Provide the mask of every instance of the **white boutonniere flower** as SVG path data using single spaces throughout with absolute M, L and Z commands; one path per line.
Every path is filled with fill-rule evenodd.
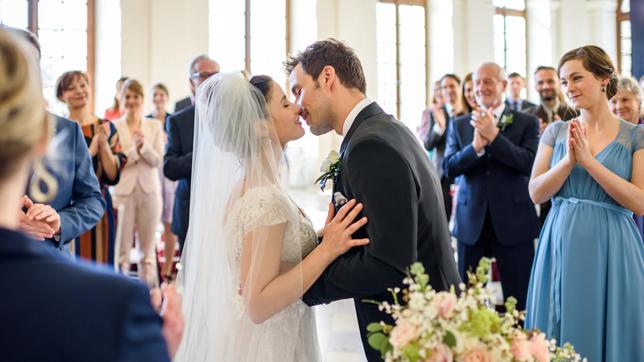
M 322 190 L 324 190 L 326 183 L 330 178 L 333 179 L 338 175 L 340 170 L 341 164 L 340 154 L 336 151 L 332 150 L 327 156 L 321 165 L 320 170 L 322 174 L 316 181 L 319 185 Z

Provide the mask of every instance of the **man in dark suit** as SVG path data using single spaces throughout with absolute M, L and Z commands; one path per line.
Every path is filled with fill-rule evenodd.
M 164 315 L 165 327 L 161 317 L 153 310 L 149 292 L 146 287 L 136 281 L 84 263 L 75 263 L 57 253 L 52 246 L 40 243 L 12 230 L 0 228 L 0 273 L 12 276 L 1 280 L 0 285 L 4 291 L 0 317 L 3 327 L 0 333 L 0 352 L 3 361 L 169 361 L 180 343 L 183 326 L 180 303 L 176 292 L 166 293 L 166 299 L 169 303 Z
M 508 92 L 507 97 L 505 101 L 506 105 L 510 110 L 514 111 L 518 111 L 522 112 L 527 109 L 535 106 L 535 104 L 521 98 L 521 92 L 525 87 L 525 80 L 519 73 L 513 72 L 508 77 Z
M 194 129 L 195 105 L 191 106 L 179 112 L 168 116 L 165 127 L 168 131 L 168 141 L 164 158 L 163 173 L 169 180 L 179 181 L 176 190 L 171 229 L 176 236 L 183 251 L 189 220 L 190 194 Z M 190 75 L 189 80 L 193 97 L 196 92 L 197 87 L 211 76 L 219 72 L 219 64 L 205 55 L 200 55 L 193 60 L 190 65 Z
M 541 101 L 540 105 L 525 110 L 526 113 L 536 116 L 540 122 L 540 134 L 542 134 L 546 127 L 553 122 L 559 120 L 567 121 L 578 116 L 579 112 L 567 104 L 561 90 L 560 80 L 555 68 L 547 66 L 539 66 L 534 73 L 535 88 L 539 94 Z M 549 200 L 539 205 L 539 217 L 543 225 L 551 207 L 551 203 Z
M 539 66 L 534 73 L 535 88 L 539 94 L 541 100 L 541 104 L 525 110 L 525 113 L 533 115 L 539 118 L 541 123 L 541 134 L 549 124 L 557 120 L 567 121 L 578 116 L 579 112 L 567 104 L 561 91 L 560 79 L 555 68 L 547 66 Z
M 302 118 L 310 125 L 312 133 L 320 135 L 333 130 L 344 137 L 341 147 L 341 169 L 334 181 L 334 199 L 337 209 L 344 199 L 355 199 L 364 204 L 364 216 L 368 217 L 368 224 L 354 234 L 354 238 L 369 238 L 370 242 L 367 246 L 354 248 L 334 261 L 304 295 L 302 300 L 310 306 L 353 297 L 364 348 L 369 361 L 380 361 L 380 353 L 368 346 L 366 327 L 369 323 L 383 321 L 391 323 L 391 319 L 375 305 L 363 302 L 367 299 L 380 301 L 392 299 L 386 288 L 400 287 L 407 268 L 416 261 L 422 262 L 430 276 L 430 282 L 436 290 L 445 290 L 460 282 L 450 246 L 450 238 L 441 195 L 439 180 L 424 151 L 411 132 L 406 127 L 384 112 L 376 103 L 365 98 L 366 83 L 360 62 L 353 50 L 337 40 L 329 39 L 314 43 L 303 52 L 287 61 L 291 89 L 301 110 Z
M 442 96 L 445 102 L 443 106 L 439 109 L 432 111 L 431 108 L 427 110 L 429 119 L 428 131 L 423 140 L 424 148 L 429 151 L 434 150 L 433 159 L 441 184 L 441 188 L 446 214 L 448 222 L 452 214 L 452 204 L 451 187 L 454 182 L 452 178 L 445 176 L 442 170 L 442 163 L 444 156 L 446 141 L 447 131 L 451 128 L 451 124 L 454 118 L 463 114 L 461 107 L 460 84 L 460 78 L 454 74 L 445 74 L 440 80 Z
M 175 102 L 174 112 L 172 113 L 177 113 L 193 105 L 193 100 L 191 96 L 188 96 Z
M 461 278 L 467 279 L 466 271 L 475 269 L 482 256 L 494 256 L 497 260 L 505 299 L 513 295 L 518 301 L 518 308 L 524 309 L 534 251 L 534 241 L 539 231 L 539 223 L 534 206 L 529 197 L 528 183 L 539 140 L 538 120 L 532 116 L 508 110 L 501 98 L 507 83 L 501 67 L 494 63 L 483 63 L 473 75 L 476 99 L 484 108 L 456 119 L 448 136 L 446 153 L 443 164 L 445 173 L 452 177 L 459 177 L 454 234 L 458 240 L 458 261 Z

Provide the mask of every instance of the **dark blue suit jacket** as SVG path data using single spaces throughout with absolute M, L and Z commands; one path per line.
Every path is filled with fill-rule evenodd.
M 162 320 L 152 309 L 148 291 L 142 284 L 91 265 L 70 260 L 64 257 L 51 246 L 45 243 L 33 240 L 15 231 L 0 228 L 0 276 L 0 287 L 3 291 L 0 312 L 0 360 L 5 361 L 106 361 L 169 361 L 166 343 L 161 334 Z
M 514 245 L 532 241 L 538 234 L 540 228 L 534 205 L 529 197 L 528 183 L 539 141 L 539 125 L 536 117 L 522 113 L 509 111 L 506 107 L 505 116 L 512 114 L 512 123 L 507 125 L 498 135 L 492 143 L 485 148 L 485 154 L 479 158 L 471 145 L 474 134 L 474 128 L 470 123 L 472 115 L 466 115 L 455 119 L 449 132 L 443 165 L 444 171 L 449 177 L 458 177 L 458 190 L 454 235 L 459 241 L 467 245 L 474 245 L 478 240 L 481 233 L 488 209 L 494 230 L 500 243 L 504 245 Z
M 46 202 L 59 213 L 61 220 L 61 233 L 60 242 L 50 239 L 46 240 L 57 247 L 61 248 L 69 242 L 95 226 L 99 219 L 103 216 L 105 204 L 87 147 L 79 125 L 75 122 L 55 115 L 56 121 L 56 133 L 52 140 L 53 150 L 47 156 L 44 161 L 46 169 L 57 179 L 58 188 L 54 199 Z
M 164 158 L 163 173 L 169 179 L 175 181 L 179 181 L 177 187 L 175 201 L 173 208 L 172 232 L 182 239 L 185 239 L 188 228 L 189 217 L 192 158 L 194 131 L 195 105 L 167 117 L 166 128 L 168 135 L 168 141 Z

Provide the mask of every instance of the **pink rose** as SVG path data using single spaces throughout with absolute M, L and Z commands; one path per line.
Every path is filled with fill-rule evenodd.
M 393 347 L 402 347 L 406 345 L 410 342 L 417 338 L 420 332 L 418 327 L 411 323 L 407 320 L 398 320 L 390 335 L 390 341 Z
M 434 297 L 433 303 L 435 307 L 438 311 L 439 316 L 445 319 L 449 318 L 452 312 L 457 301 L 456 296 L 448 292 L 438 292 Z
M 534 358 L 538 362 L 546 362 L 550 361 L 549 350 L 549 344 L 546 339 L 545 334 L 541 333 L 534 333 L 530 339 L 530 352 Z
M 485 346 L 479 343 L 479 344 L 464 353 L 462 357 L 462 362 L 492 362 L 492 357 L 487 350 Z
M 453 362 L 453 354 L 450 348 L 442 343 L 432 350 L 430 356 L 423 362 Z
M 511 351 L 513 356 L 516 360 L 521 362 L 529 360 L 531 356 L 530 349 L 530 344 L 524 336 L 519 337 L 517 336 L 512 340 L 511 345 Z

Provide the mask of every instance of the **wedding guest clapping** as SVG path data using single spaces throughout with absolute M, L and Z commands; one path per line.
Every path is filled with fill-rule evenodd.
M 122 167 L 126 164 L 126 156 L 121 151 L 118 133 L 115 126 L 106 120 L 99 118 L 90 112 L 90 87 L 87 75 L 80 71 L 68 71 L 59 77 L 56 86 L 56 97 L 67 105 L 69 113 L 69 118 L 79 124 L 90 153 L 94 170 L 101 187 L 101 191 L 106 204 L 104 215 L 95 227 L 75 239 L 75 255 L 98 262 L 112 264 L 114 260 L 114 248 L 116 229 L 116 216 L 108 187 L 119 182 Z
M 528 178 L 539 141 L 538 121 L 535 117 L 519 112 L 511 111 L 502 100 L 507 83 L 503 69 L 496 63 L 483 63 L 473 74 L 476 100 L 481 106 L 470 114 L 455 119 L 447 137 L 447 143 L 443 165 L 445 174 L 458 179 L 458 189 L 455 224 L 453 234 L 458 240 L 458 257 L 459 271 L 464 280 L 468 280 L 467 271 L 475 269 L 482 256 L 493 256 L 497 260 L 504 297 L 516 297 L 519 310 L 524 308 L 534 250 L 534 239 L 538 236 L 539 224 L 534 205 L 529 199 L 528 188 Z
M 161 198 L 159 180 L 159 168 L 162 162 L 163 148 L 163 129 L 158 121 L 143 117 L 143 107 L 144 97 L 143 88 L 138 81 L 131 79 L 124 84 L 121 100 L 124 106 L 125 112 L 123 117 L 114 122 L 121 138 L 121 144 L 128 160 L 122 172 L 121 179 L 114 189 L 115 199 L 115 204 L 123 207 L 123 211 L 120 215 L 122 227 L 122 237 L 120 243 L 119 261 L 123 271 L 129 270 L 130 260 L 130 251 L 133 244 L 135 230 L 137 231 L 140 249 L 143 256 L 140 264 L 139 277 L 150 287 L 157 285 L 155 233 L 161 214 Z

